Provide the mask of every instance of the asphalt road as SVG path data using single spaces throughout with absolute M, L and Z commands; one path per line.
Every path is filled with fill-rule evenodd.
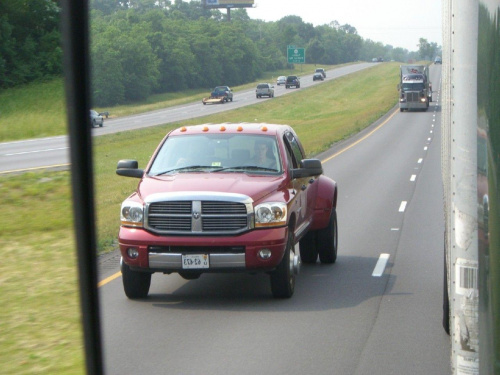
M 93 128 L 92 133 L 96 136 L 176 122 L 230 110 L 272 99 L 264 98 L 256 99 L 254 89 L 244 91 L 235 93 L 233 102 L 222 104 L 202 105 L 201 100 L 197 102 L 136 115 L 113 119 L 105 119 L 103 128 Z M 0 143 L 0 174 L 36 169 L 54 167 L 67 167 L 69 163 L 69 145 L 67 136 L 33 139 L 22 141 Z M 338 68 L 327 71 L 327 81 L 374 66 L 374 63 L 359 63 Z M 301 76 L 301 86 L 298 90 L 322 83 L 322 81 L 312 81 L 312 75 Z M 275 85 L 275 97 L 296 92 L 298 89 L 286 89 L 283 85 L 279 86 Z
M 106 370 L 108 374 L 354 374 L 450 374 L 450 340 L 441 327 L 443 251 L 443 196 L 440 171 L 440 122 L 439 91 L 435 91 L 433 104 L 427 112 L 400 112 L 396 108 L 367 130 L 321 155 L 325 173 L 336 180 L 339 186 L 338 208 L 339 232 L 338 261 L 333 265 L 304 265 L 297 277 L 295 295 L 289 300 L 274 300 L 271 295 L 268 277 L 264 275 L 203 275 L 199 280 L 187 281 L 176 275 L 154 275 L 149 298 L 141 301 L 128 300 L 124 295 L 118 271 L 118 256 L 111 254 L 100 262 L 101 279 L 100 294 Z M 439 89 L 440 67 L 431 67 L 431 75 L 435 90 Z

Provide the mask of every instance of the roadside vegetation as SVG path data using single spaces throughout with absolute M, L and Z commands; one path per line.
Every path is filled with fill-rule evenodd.
M 0 263 L 0 293 L 2 297 L 2 310 L 0 314 L 0 359 L 3 374 L 84 374 L 83 348 L 78 297 L 69 171 L 41 171 L 18 175 L 0 175 L 0 194 L 2 194 L 4 215 L 0 218 L 0 245 L 5 249 L 8 261 Z M 211 116 L 178 123 L 102 136 L 94 138 L 94 162 L 96 209 L 99 253 L 116 249 L 120 204 L 136 187 L 138 179 L 120 177 L 115 174 L 116 162 L 123 158 L 135 158 L 143 168 L 161 139 L 170 129 L 182 125 L 215 122 L 262 122 L 288 124 L 295 128 L 310 157 L 325 150 L 334 143 L 357 132 L 382 116 L 396 104 L 398 72 L 397 63 L 385 63 L 339 79 L 327 81 L 311 88 L 296 90 L 290 95 L 263 100 L 255 105 Z M 64 118 L 63 101 L 59 89 L 48 90 L 46 96 L 54 95 L 59 103 L 59 112 L 56 117 Z M 37 89 L 29 88 L 26 100 L 36 100 L 31 95 L 39 95 Z M 123 111 L 142 111 L 133 105 Z
M 53 78 L 47 81 L 27 84 L 6 90 L 0 91 L 0 142 L 4 142 L 25 139 L 55 136 L 67 134 L 67 122 L 65 108 L 64 83 L 62 78 Z M 108 111 L 111 118 L 119 117 L 161 109 L 192 102 L 199 101 L 210 94 L 210 88 L 204 89 L 187 89 L 182 91 L 152 95 L 143 100 L 127 105 L 122 105 L 94 108 L 99 112 Z M 258 82 L 274 82 L 278 76 L 294 74 L 299 75 L 311 74 L 318 66 L 314 64 L 295 65 L 291 68 L 262 73 L 258 78 Z M 233 87 L 230 87 L 236 92 L 256 87 L 256 82 L 252 82 Z M 333 66 L 322 65 L 327 70 Z

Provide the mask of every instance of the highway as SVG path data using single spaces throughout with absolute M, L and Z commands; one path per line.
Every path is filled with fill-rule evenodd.
M 256 99 L 254 89 L 234 93 L 234 101 L 223 104 L 202 105 L 201 100 L 197 102 L 136 115 L 113 119 L 105 119 L 103 128 L 92 128 L 92 136 L 97 136 L 137 129 L 186 120 L 209 115 L 254 104 L 269 99 L 265 98 Z M 69 147 L 67 135 L 40 139 L 32 139 L 21 141 L 0 143 L 0 174 L 43 168 L 64 167 L 69 165 Z M 374 66 L 374 63 L 359 63 L 338 68 L 327 71 L 327 77 L 325 81 L 330 80 Z M 275 97 L 292 93 L 312 85 L 322 84 L 322 81 L 312 81 L 312 75 L 301 76 L 301 89 L 286 89 L 283 85 L 275 86 Z
M 335 179 L 339 187 L 338 207 L 339 243 L 337 262 L 333 265 L 303 265 L 297 278 L 294 297 L 287 300 L 276 300 L 271 297 L 268 277 L 264 275 L 207 274 L 188 282 L 177 275 L 154 274 L 149 299 L 132 301 L 125 297 L 118 272 L 118 254 L 109 254 L 100 261 L 100 295 L 106 374 L 119 374 L 329 374 L 383 375 L 390 374 L 450 374 L 450 339 L 441 328 L 443 276 L 443 197 L 440 167 L 440 117 L 439 94 L 441 67 L 432 66 L 430 71 L 434 89 L 434 101 L 427 112 L 401 112 L 395 108 L 369 128 L 320 155 L 325 174 Z

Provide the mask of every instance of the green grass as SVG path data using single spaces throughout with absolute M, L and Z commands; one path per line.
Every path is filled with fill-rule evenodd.
M 69 172 L 39 173 L 0 177 L 0 193 L 2 197 L 4 213 L 0 218 L 0 246 L 3 250 L 5 261 L 0 262 L 0 294 L 1 298 L 0 321 L 0 361 L 2 367 L 1 374 L 83 374 L 82 336 L 80 323 L 74 243 L 73 239 L 69 181 Z
M 63 79 L 59 78 L 46 82 L 39 82 L 12 89 L 0 91 L 0 142 L 12 141 L 22 139 L 37 138 L 67 134 L 67 122 L 65 110 L 64 85 Z M 193 89 L 174 93 L 156 94 L 141 102 L 105 108 L 95 108 L 98 112 L 109 111 L 111 118 L 146 112 L 200 100 L 209 94 L 210 88 L 204 89 Z M 264 73 L 257 81 L 231 88 L 236 92 L 255 87 L 257 82 L 274 81 L 280 75 L 296 74 L 301 75 L 313 73 L 316 66 L 311 64 L 305 64 L 301 66 L 297 65 L 293 70 L 282 70 Z M 323 66 L 328 70 L 332 66 Z
M 67 130 L 63 81 L 59 78 L 48 82 L 36 83 L 11 89 L 0 91 L 0 142 L 32 138 L 37 138 L 65 134 Z
M 78 297 L 69 172 L 33 172 L 21 175 L 0 175 L 0 192 L 3 204 L 3 214 L 0 220 L 0 244 L 6 253 L 5 261 L 0 264 L 0 291 L 2 308 L 0 314 L 0 361 L 3 374 L 84 374 L 83 346 L 78 303 Z M 258 104 L 216 115 L 184 122 L 183 125 L 210 122 L 254 122 L 287 123 L 295 128 L 310 156 L 324 150 L 333 143 L 359 131 L 384 114 L 396 104 L 398 71 L 397 65 L 388 63 L 339 79 L 328 81 L 310 88 L 297 90 L 291 95 L 261 100 Z M 141 130 L 118 133 L 94 138 L 94 161 L 96 210 L 99 252 L 107 251 L 116 247 L 116 236 L 119 224 L 119 211 L 122 200 L 135 189 L 138 179 L 120 177 L 115 174 L 116 162 L 124 157 L 138 159 L 140 167 L 144 167 L 157 145 L 168 130 L 181 124 L 171 124 Z

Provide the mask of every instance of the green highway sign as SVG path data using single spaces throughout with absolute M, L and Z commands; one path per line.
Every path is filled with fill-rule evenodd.
M 299 64 L 304 64 L 305 62 L 305 49 L 303 48 L 298 48 L 294 46 L 288 46 L 287 49 L 287 59 L 288 63 Z

